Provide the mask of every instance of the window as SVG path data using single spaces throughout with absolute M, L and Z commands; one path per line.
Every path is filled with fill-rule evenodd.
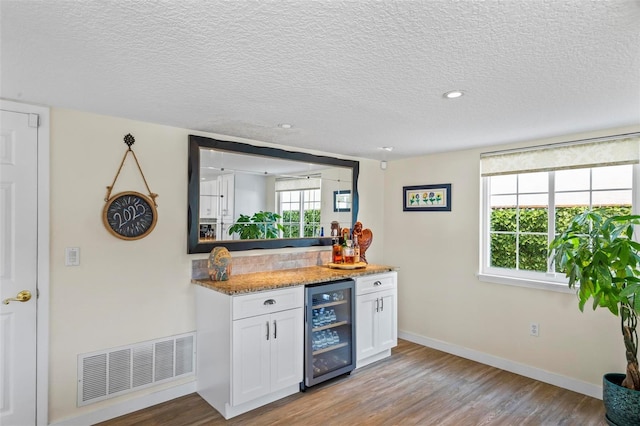
M 313 189 L 311 190 L 285 191 L 278 192 L 279 204 L 279 213 L 282 217 L 283 225 L 284 229 L 283 238 L 313 237 L 320 235 L 320 217 L 321 213 L 320 194 L 320 189 Z
M 483 198 L 483 221 L 480 278 L 518 284 L 544 283 L 547 288 L 550 283 L 565 283 L 564 274 L 555 271 L 555 266 L 548 261 L 548 246 L 554 236 L 563 231 L 572 217 L 587 208 L 601 208 L 612 214 L 631 214 L 635 189 L 639 187 L 636 174 L 640 137 L 582 143 L 567 144 L 536 149 L 486 154 L 481 157 Z
M 321 179 L 320 175 L 311 175 L 300 178 L 295 177 L 289 178 L 282 178 L 276 179 L 275 185 L 276 193 L 276 201 L 278 208 L 278 212 L 282 217 L 282 222 L 284 229 L 282 233 L 282 238 L 294 238 L 315 237 L 320 236 L 321 224 L 320 226 L 321 212 Z
M 306 190 L 278 191 L 279 207 L 279 213 L 282 217 L 282 222 L 284 229 L 282 237 L 287 238 L 312 237 L 320 235 L 320 218 L 321 214 L 320 193 L 320 189 Z

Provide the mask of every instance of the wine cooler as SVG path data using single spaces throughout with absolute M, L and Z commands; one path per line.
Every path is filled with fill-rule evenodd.
M 306 287 L 305 324 L 305 377 L 300 389 L 317 384 L 321 382 L 352 371 L 355 367 L 355 282 L 350 279 L 332 283 Z

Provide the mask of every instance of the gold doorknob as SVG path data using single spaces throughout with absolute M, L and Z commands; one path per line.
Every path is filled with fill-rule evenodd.
M 15 298 L 10 298 L 4 299 L 2 303 L 6 305 L 13 301 L 22 302 L 26 302 L 31 299 L 32 296 L 29 290 L 23 290 L 17 294 Z

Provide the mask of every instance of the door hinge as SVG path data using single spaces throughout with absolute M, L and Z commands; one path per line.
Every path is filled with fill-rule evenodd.
M 37 128 L 39 125 L 39 115 L 37 114 L 29 114 L 28 122 L 28 126 L 32 128 Z

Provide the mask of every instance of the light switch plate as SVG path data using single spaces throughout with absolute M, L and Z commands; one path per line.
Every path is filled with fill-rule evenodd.
M 79 266 L 80 262 L 80 248 L 76 247 L 68 247 L 66 248 L 65 249 L 65 266 Z

